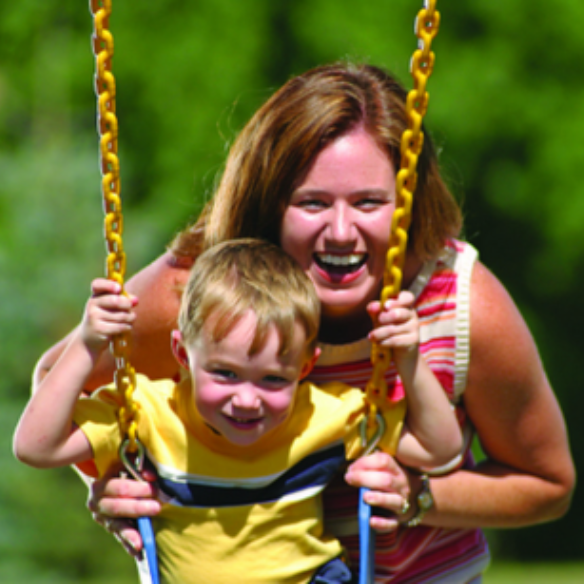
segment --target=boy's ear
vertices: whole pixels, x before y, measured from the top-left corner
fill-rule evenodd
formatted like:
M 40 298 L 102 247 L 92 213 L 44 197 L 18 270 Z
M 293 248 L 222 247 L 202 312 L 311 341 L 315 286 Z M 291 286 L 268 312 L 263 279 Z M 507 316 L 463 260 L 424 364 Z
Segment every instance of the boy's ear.
M 317 346 L 312 357 L 308 358 L 304 365 L 300 375 L 300 380 L 302 380 L 309 375 L 313 368 L 317 360 L 321 353 L 321 349 Z
M 173 354 L 180 365 L 185 368 L 189 370 L 189 362 L 188 355 L 183 343 L 181 331 L 174 329 L 171 334 L 171 346 Z

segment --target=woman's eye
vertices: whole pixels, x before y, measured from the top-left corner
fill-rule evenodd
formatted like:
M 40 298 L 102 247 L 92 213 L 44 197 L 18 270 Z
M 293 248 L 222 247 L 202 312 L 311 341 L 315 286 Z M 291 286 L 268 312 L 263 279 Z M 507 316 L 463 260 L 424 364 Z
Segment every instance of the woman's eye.
M 315 199 L 311 199 L 309 200 L 304 200 L 298 203 L 298 206 L 304 209 L 309 210 L 314 210 L 314 211 L 323 209 L 327 206 L 325 202 L 321 200 Z
M 358 208 L 367 210 L 368 209 L 375 209 L 387 203 L 387 201 L 375 198 L 365 198 L 358 201 L 355 204 Z

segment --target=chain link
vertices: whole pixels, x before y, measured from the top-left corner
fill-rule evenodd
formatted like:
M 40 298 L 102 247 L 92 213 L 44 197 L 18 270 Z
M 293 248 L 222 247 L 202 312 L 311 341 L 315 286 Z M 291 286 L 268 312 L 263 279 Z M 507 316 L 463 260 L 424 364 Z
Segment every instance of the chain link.
M 431 44 L 439 29 L 440 15 L 435 9 L 436 0 L 426 0 L 416 19 L 415 32 L 418 39 L 418 48 L 413 54 L 410 65 L 410 71 L 414 81 L 413 89 L 408 93 L 406 102 L 407 128 L 402 135 L 400 147 L 401 163 L 396 179 L 396 206 L 392 220 L 384 277 L 384 284 L 381 294 L 381 303 L 398 296 L 402 283 L 402 271 L 405 260 L 413 197 L 417 182 L 417 162 L 423 146 L 422 121 L 428 105 L 427 81 L 433 70 L 435 56 L 431 49 Z M 374 425 L 379 408 L 386 407 L 388 390 L 384 375 L 391 363 L 391 350 L 373 344 L 371 355 L 373 370 L 371 378 L 366 387 L 366 393 L 369 406 L 368 425 Z
M 109 18 L 111 14 L 111 0 L 90 0 L 90 11 L 93 15 L 94 29 L 92 40 L 96 66 L 95 83 L 95 90 L 98 101 L 98 128 L 100 151 L 101 184 L 105 217 L 104 226 L 107 253 L 106 264 L 106 276 L 123 286 L 126 267 L 126 256 L 124 251 L 122 237 L 123 227 L 118 150 L 118 122 L 116 114 L 116 91 L 115 80 L 112 70 L 112 59 L 114 51 L 113 37 L 109 29 Z M 130 340 L 129 334 L 122 334 L 115 337 L 110 346 L 116 365 L 114 378 L 117 390 L 124 400 L 118 412 L 118 417 L 122 434 L 127 440 L 129 452 L 135 452 L 137 448 L 137 420 L 138 408 L 133 399 L 135 384 L 135 372 L 129 362 Z

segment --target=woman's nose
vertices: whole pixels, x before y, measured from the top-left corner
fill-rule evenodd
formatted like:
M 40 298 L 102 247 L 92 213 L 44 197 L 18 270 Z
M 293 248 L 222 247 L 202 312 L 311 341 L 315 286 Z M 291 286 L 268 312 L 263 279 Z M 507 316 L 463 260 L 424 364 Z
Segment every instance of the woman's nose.
M 346 243 L 352 241 L 355 237 L 354 233 L 355 229 L 351 216 L 351 210 L 345 205 L 336 205 L 330 208 L 330 213 L 327 232 L 327 236 L 330 241 L 336 243 Z

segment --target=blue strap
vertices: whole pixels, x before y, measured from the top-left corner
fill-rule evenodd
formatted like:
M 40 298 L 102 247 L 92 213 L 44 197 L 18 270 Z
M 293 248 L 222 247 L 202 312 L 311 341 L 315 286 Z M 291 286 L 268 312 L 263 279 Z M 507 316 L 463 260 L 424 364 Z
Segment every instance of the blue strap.
M 152 584 L 159 584 L 158 566 L 157 561 L 156 545 L 152 523 L 150 517 L 139 517 L 137 522 L 143 543 L 143 553 L 145 554 Z
M 359 529 L 360 553 L 359 580 L 359 584 L 373 584 L 374 580 L 375 544 L 375 534 L 370 527 L 371 510 L 371 506 L 364 501 L 364 493 L 369 490 L 362 487 L 359 491 L 359 505 L 358 509 Z

